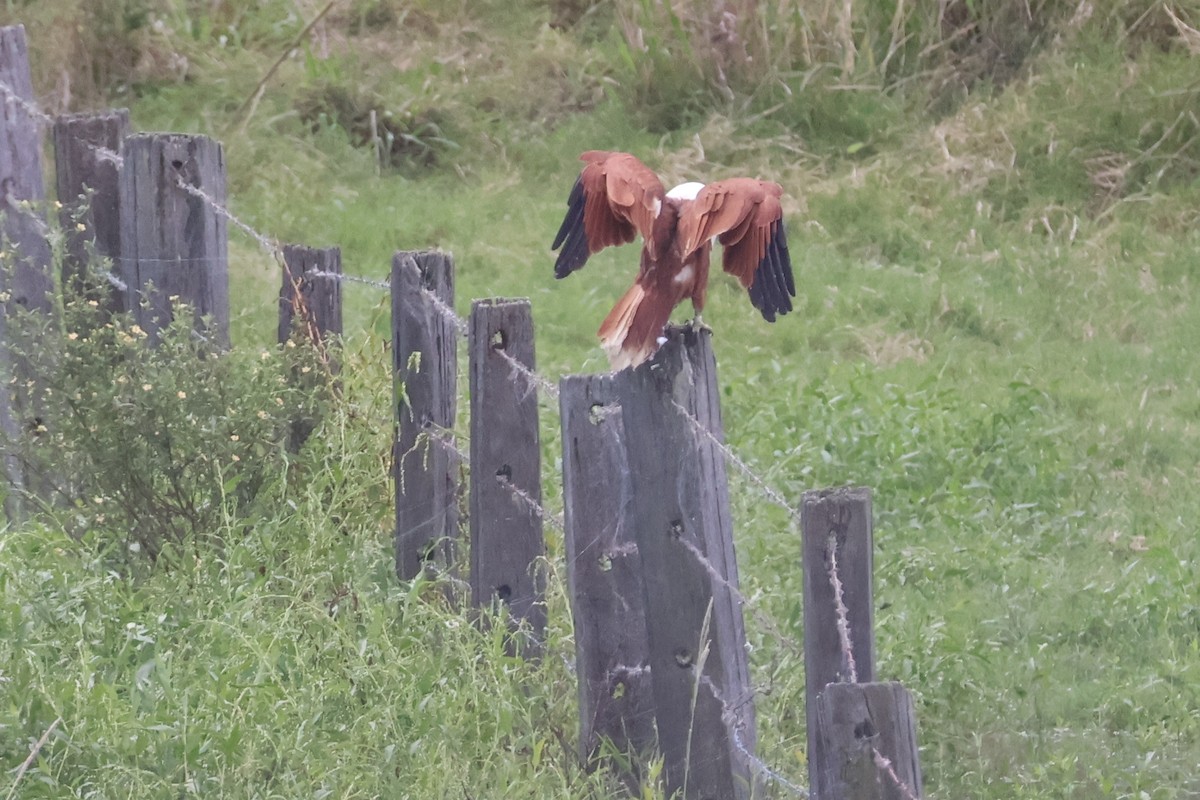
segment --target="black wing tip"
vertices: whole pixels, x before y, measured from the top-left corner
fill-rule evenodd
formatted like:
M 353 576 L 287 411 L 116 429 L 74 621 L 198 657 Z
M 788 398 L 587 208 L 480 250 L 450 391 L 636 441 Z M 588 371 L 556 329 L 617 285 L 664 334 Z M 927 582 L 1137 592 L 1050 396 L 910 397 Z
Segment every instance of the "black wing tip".
M 786 239 L 786 233 L 781 219 L 768 243 L 767 251 L 757 269 L 750 291 L 751 302 L 760 312 L 765 320 L 771 323 L 775 322 L 777 316 L 782 316 L 793 310 L 792 298 L 796 296 L 795 286 Z
M 564 278 L 584 265 L 590 255 L 583 221 L 584 217 L 585 197 L 582 191 L 582 176 L 576 180 L 568 200 L 568 210 L 551 246 L 552 251 L 561 248 L 555 266 L 555 279 Z

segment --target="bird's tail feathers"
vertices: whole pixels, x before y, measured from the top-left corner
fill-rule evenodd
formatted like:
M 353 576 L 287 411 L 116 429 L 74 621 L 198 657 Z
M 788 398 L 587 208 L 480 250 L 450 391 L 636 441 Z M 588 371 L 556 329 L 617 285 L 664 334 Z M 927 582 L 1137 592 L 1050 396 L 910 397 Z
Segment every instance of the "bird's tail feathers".
M 623 295 L 603 322 L 599 330 L 602 346 L 609 358 L 612 369 L 616 371 L 640 365 L 656 352 L 661 343 L 663 332 L 675 303 L 673 298 L 663 295 L 652 287 L 648 288 L 636 283 Z

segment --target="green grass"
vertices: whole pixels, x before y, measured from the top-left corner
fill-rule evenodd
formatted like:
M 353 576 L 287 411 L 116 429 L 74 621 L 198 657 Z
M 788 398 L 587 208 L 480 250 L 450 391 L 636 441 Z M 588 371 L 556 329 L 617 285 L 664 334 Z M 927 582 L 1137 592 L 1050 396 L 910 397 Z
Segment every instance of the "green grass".
M 346 272 L 385 279 L 393 250 L 439 247 L 456 255 L 460 314 L 479 296 L 531 297 L 541 371 L 548 376 L 605 369 L 593 332 L 634 273 L 634 250 L 605 251 L 571 279 L 554 282 L 548 248 L 584 148 L 625 148 L 673 180 L 757 173 L 783 182 L 799 296 L 796 312 L 769 327 L 730 280 L 716 279 L 704 317 L 714 327 L 729 444 L 795 505 L 804 490 L 856 482 L 875 490 L 878 675 L 914 692 L 927 795 L 934 798 L 1187 798 L 1200 796 L 1200 538 L 1200 469 L 1198 230 L 1197 58 L 1160 4 L 1121 2 L 1074 21 L 1075 4 L 1030 4 L 1052 35 L 1015 34 L 1005 13 L 976 19 L 995 41 L 1017 41 L 1026 57 L 1006 72 L 974 61 L 981 49 L 918 50 L 944 34 L 913 12 L 892 29 L 892 11 L 856 20 L 857 73 L 841 76 L 828 3 L 805 2 L 813 64 L 776 47 L 763 82 L 726 100 L 698 73 L 676 70 L 678 114 L 643 104 L 664 88 L 646 68 L 694 33 L 686 14 L 641 62 L 613 21 L 630 3 L 596 5 L 573 29 L 545 25 L 578 5 L 347 0 L 281 67 L 248 118 L 233 115 L 319 4 L 295 1 L 185 13 L 183 3 L 106 0 L 90 8 L 109 25 L 102 51 L 64 34 L 83 6 L 67 1 L 0 9 L 0 21 L 26 21 L 40 101 L 52 108 L 63 62 L 73 65 L 76 104 L 130 105 L 136 129 L 202 131 L 225 141 L 232 211 L 279 240 L 342 247 Z M 258 503 L 222 506 L 221 523 L 169 566 L 152 567 L 123 551 L 127 532 L 98 526 L 78 541 L 45 524 L 0 532 L 0 791 L 22 797 L 620 797 L 613 778 L 577 765 L 573 648 L 559 543 L 551 528 L 548 656 L 537 664 L 512 659 L 429 586 L 398 584 L 390 568 L 388 298 L 376 289 L 347 285 L 346 397 L 305 450 L 267 476 Z M 744 591 L 796 643 L 802 638 L 798 531 L 736 470 L 730 476 Z M 803 662 L 749 616 L 761 756 L 790 779 L 806 783 Z M 278 277 L 271 257 L 233 233 L 234 340 L 250 349 L 273 342 Z M 373 107 L 421 146 L 396 153 L 381 174 L 361 135 L 361 114 Z M 548 400 L 542 418 L 547 503 L 559 507 L 557 411 Z M 63 720 L 23 777 L 15 770 L 56 718 Z M 773 19 L 772 35 L 800 38 L 797 20 Z M 896 29 L 913 37 L 882 67 Z M 1200 7 L 1172 5 L 1182 22 L 1200 23 Z

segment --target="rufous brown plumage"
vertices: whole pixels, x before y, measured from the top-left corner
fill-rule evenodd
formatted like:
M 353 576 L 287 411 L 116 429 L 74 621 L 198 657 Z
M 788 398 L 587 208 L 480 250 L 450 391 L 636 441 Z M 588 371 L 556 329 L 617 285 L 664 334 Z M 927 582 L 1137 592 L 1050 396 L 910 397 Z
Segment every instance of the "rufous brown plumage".
M 567 213 L 551 247 L 558 251 L 555 278 L 563 278 L 582 267 L 589 257 L 605 247 L 629 243 L 640 235 L 643 240 L 639 276 L 602 323 L 598 335 L 615 371 L 643 363 L 656 351 L 672 310 L 685 299 L 690 299 L 698 319 L 705 302 L 711 247 L 714 239 L 723 246 L 722 267 L 747 289 L 752 303 L 769 323 L 791 310 L 795 289 L 781 206 L 782 187 L 777 183 L 747 178 L 734 178 L 707 184 L 685 183 L 667 192 L 656 174 L 635 157 L 621 152 L 589 151 L 581 155 L 584 166 L 570 194 Z

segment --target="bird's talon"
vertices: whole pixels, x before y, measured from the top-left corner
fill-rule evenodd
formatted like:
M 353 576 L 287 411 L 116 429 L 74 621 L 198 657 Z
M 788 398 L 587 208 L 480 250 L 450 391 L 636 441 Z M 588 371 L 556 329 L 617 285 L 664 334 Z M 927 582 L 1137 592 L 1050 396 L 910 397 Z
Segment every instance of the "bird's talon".
M 689 322 L 689 328 L 693 333 L 706 332 L 711 335 L 713 331 L 711 327 L 704 323 L 698 314 L 694 319 Z

